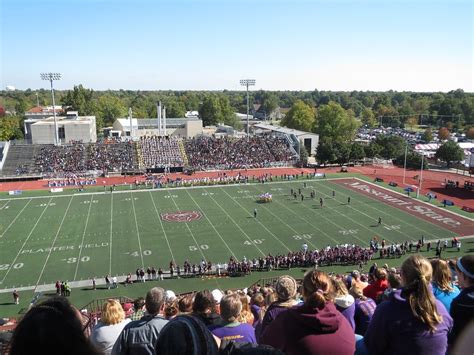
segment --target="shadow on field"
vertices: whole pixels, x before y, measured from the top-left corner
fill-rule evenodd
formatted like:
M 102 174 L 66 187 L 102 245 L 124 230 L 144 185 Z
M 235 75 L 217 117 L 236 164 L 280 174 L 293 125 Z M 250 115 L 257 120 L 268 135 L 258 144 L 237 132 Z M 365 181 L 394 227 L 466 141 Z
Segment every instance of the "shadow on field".
M 15 305 L 15 302 L 3 302 L 5 303 L 0 303 L 0 306 L 13 305 Z

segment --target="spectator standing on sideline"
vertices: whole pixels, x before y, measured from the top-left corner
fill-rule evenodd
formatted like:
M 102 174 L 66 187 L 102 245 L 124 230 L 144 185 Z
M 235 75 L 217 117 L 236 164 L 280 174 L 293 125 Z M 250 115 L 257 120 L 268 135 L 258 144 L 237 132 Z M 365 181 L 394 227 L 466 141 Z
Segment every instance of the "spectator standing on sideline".
M 411 256 L 405 260 L 401 267 L 402 289 L 392 292 L 388 300 L 378 305 L 364 337 L 364 342 L 370 354 L 408 354 L 445 355 L 447 350 L 447 336 L 452 327 L 453 321 L 440 301 L 435 299 L 430 289 L 432 270 L 430 262 L 418 254 Z
M 13 292 L 13 296 L 14 302 L 17 306 L 19 303 L 20 296 L 17 290 L 15 289 Z
M 153 354 L 155 345 L 161 329 L 169 322 L 159 314 L 163 309 L 165 298 L 165 292 L 163 288 L 159 287 L 154 287 L 147 293 L 145 301 L 145 307 L 148 313 L 139 320 L 130 322 L 123 330 L 113 347 L 112 354 L 129 354 L 133 353 L 140 354 Z

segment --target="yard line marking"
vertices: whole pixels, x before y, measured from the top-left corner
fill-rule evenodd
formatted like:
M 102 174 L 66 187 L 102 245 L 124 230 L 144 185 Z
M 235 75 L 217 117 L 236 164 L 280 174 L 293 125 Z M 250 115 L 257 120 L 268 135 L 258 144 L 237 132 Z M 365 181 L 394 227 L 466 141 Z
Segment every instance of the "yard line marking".
M 152 201 L 157 218 L 159 221 L 167 244 L 171 255 L 172 260 L 176 262 L 176 260 L 174 256 L 168 239 L 167 234 L 164 228 L 163 223 L 160 216 L 155 202 L 151 193 L 151 191 L 149 191 L 150 197 Z
M 52 198 L 50 198 L 43 211 L 39 217 L 35 224 L 31 230 L 23 244 L 18 253 L 11 264 L 10 263 L 10 268 L 8 269 L 1 282 L 3 285 L 3 283 L 11 270 L 11 269 L 15 263 L 32 234 L 39 222 L 44 214 L 46 210 L 49 206 L 50 201 L 51 203 Z
M 90 216 L 90 212 L 92 205 L 93 196 L 91 196 L 91 198 L 89 201 L 89 205 L 88 212 L 84 228 L 82 238 L 81 243 L 79 247 L 79 254 L 77 258 L 76 266 L 73 280 L 76 280 L 76 278 L 80 261 L 82 250 L 83 249 L 82 247 L 84 243 L 85 236 L 88 224 L 89 216 Z
M 1 205 L 0 210 L 6 207 L 11 200 L 12 199 L 8 199 L 6 203 L 2 206 Z
M 131 201 L 132 205 L 135 222 L 136 230 L 137 231 L 138 243 L 140 254 L 142 265 L 143 268 L 145 268 L 144 263 L 143 254 L 141 246 L 140 234 L 138 224 L 135 207 L 134 202 L 134 200 L 132 192 L 130 192 Z
M 31 202 L 32 200 L 30 199 L 25 205 L 19 213 L 18 213 L 14 219 L 10 224 L 3 232 L 4 233 L 0 234 L 0 239 L 1 239 L 14 223 L 26 208 Z
M 217 230 L 214 225 L 209 219 L 205 213 L 202 213 L 208 222 L 217 234 L 229 251 L 234 258 L 237 259 L 236 255 L 235 254 L 231 249 L 223 238 L 222 236 Z M 192 196 L 189 192 L 189 190 L 186 190 L 187 193 L 199 209 L 200 210 L 202 211 L 201 207 L 199 205 Z
M 203 252 L 194 235 L 187 222 L 185 222 L 185 224 L 193 239 L 195 243 L 195 245 L 199 250 L 205 262 L 206 261 L 207 263 L 207 260 Z M 174 198 L 171 197 L 170 191 L 168 191 L 168 195 L 175 205 L 178 211 L 180 211 L 180 210 Z
M 287 248 L 289 247 L 284 243 L 272 232 L 257 218 L 256 219 L 256 220 L 269 234 L 273 236 L 274 240 L 275 239 L 284 247 L 290 252 L 291 252 L 291 249 Z M 248 211 L 242 205 L 223 189 L 222 190 L 222 191 L 238 204 L 244 211 Z M 239 189 L 240 191 L 240 188 Z
M 110 221 L 110 228 L 109 243 L 110 247 L 109 252 L 109 273 L 107 274 L 111 275 L 112 259 L 112 251 L 113 223 L 113 193 L 111 193 L 111 202 Z
M 340 242 L 330 236 L 330 235 L 311 223 L 289 208 L 283 203 L 275 199 L 274 201 L 284 207 L 299 218 L 308 224 L 312 227 L 319 231 L 324 235 L 326 235 L 329 239 L 333 241 L 337 244 L 341 243 Z M 285 222 L 279 217 L 272 212 L 271 213 L 270 209 L 264 206 L 266 209 L 268 211 L 277 218 L 283 223 L 290 229 L 292 229 L 294 233 L 299 234 L 296 230 Z M 313 246 L 315 248 L 317 247 L 309 240 L 305 240 L 305 242 L 307 242 Z M 260 193 L 264 191 L 258 189 L 256 190 L 260 192 Z
M 362 227 L 370 232 L 370 234 L 376 233 L 376 231 L 374 231 L 350 217 L 340 212 L 336 209 L 327 205 L 324 205 L 326 206 L 322 208 L 328 208 L 350 220 Z M 355 235 L 351 235 L 356 239 L 357 239 L 363 243 L 369 245 L 369 243 L 364 241 Z M 320 216 L 322 216 L 336 226 L 340 227 L 330 219 L 326 217 L 321 214 Z M 397 244 L 387 238 L 383 238 L 393 244 Z M 330 195 L 317 191 L 323 194 L 325 196 L 332 198 Z M 354 207 L 350 207 L 356 211 L 357 211 Z M 369 215 L 365 214 L 368 217 L 372 219 Z M 314 185 L 309 185 L 312 186 Z
M 389 216 L 403 223 L 404 224 L 411 226 L 423 232 L 423 234 L 429 235 L 433 233 L 431 232 L 419 227 L 415 224 L 405 221 L 402 219 L 398 217 L 394 216 L 387 212 L 381 211 L 374 207 L 369 204 L 370 203 L 360 202 L 365 206 L 371 207 L 370 208 Z M 358 191 L 353 191 L 359 195 L 366 197 L 371 200 L 381 203 L 383 203 L 383 201 L 377 199 L 369 195 L 362 194 L 357 192 Z M 341 194 L 345 196 L 349 196 L 349 195 L 342 192 Z M 393 207 L 387 204 L 387 206 L 394 208 Z M 436 225 L 437 227 L 442 228 L 442 227 Z M 405 212 L 402 209 L 401 212 Z M 349 190 L 347 191 L 351 191 L 353 190 Z M 450 232 L 452 231 L 446 230 Z
M 364 215 L 369 218 L 372 219 L 374 218 L 371 216 L 359 210 L 354 207 L 349 205 L 350 208 L 360 214 Z M 392 230 L 399 233 L 410 239 L 412 238 L 411 236 L 399 230 Z M 399 243 L 395 243 L 389 239 L 387 238 L 383 238 L 385 239 L 391 243 L 394 244 L 401 244 L 401 242 Z M 363 225 L 357 222 L 353 219 L 347 216 L 346 217 L 352 220 L 362 226 L 363 226 Z M 323 188 L 331 190 L 330 189 L 329 187 L 322 186 Z M 369 228 L 364 226 L 365 229 L 371 230 Z M 329 195 L 323 193 L 324 195 L 329 197 Z M 383 226 L 386 223 L 382 223 Z M 339 212 L 335 210 L 335 211 L 339 213 Z M 384 203 L 381 201 L 380 201 L 380 202 Z M 322 184 L 317 184 L 320 185 Z M 364 196 L 366 195 L 361 195 Z
M 257 250 L 263 255 L 261 256 L 266 256 L 266 254 L 254 243 L 252 241 L 248 234 L 243 230 L 239 224 L 235 222 L 235 221 L 227 211 L 211 196 L 213 195 L 209 195 L 213 201 L 213 202 L 217 204 L 221 210 L 225 212 L 225 213 L 232 221 L 236 226 L 246 237 L 249 242 L 254 245 Z M 208 191 L 206 190 L 205 190 L 206 192 Z
M 55 244 L 67 214 L 71 204 L 74 197 L 75 196 L 71 197 L 71 198 L 67 207 L 64 215 L 61 221 L 60 225 L 53 241 L 49 252 L 47 257 L 40 274 L 36 283 L 36 287 L 38 285 L 41 279 L 44 272 L 46 266 L 48 262 L 54 246 Z

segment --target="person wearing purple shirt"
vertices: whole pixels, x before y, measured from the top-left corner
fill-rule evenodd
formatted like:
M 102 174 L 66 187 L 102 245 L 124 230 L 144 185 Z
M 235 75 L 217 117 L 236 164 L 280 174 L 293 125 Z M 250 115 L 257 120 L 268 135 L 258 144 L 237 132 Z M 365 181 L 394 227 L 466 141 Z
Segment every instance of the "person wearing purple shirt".
M 402 288 L 391 293 L 388 300 L 381 303 L 377 307 L 364 337 L 364 342 L 369 354 L 400 354 L 445 355 L 447 350 L 447 338 L 453 324 L 452 319 L 441 302 L 435 299 L 430 288 L 432 269 L 430 262 L 420 255 L 412 255 L 401 266 Z
M 337 310 L 342 313 L 343 316 L 347 319 L 351 326 L 354 331 L 355 328 L 355 323 L 354 319 L 355 309 L 355 301 L 354 296 L 350 295 L 344 282 L 341 278 L 332 278 L 332 281 L 336 295 L 334 301 Z
M 349 291 L 351 295 L 355 298 L 355 312 L 354 316 L 355 326 L 355 333 L 362 336 L 364 335 L 367 329 L 376 308 L 376 304 L 374 300 L 363 295 L 363 288 L 358 284 L 353 284 Z
M 236 342 L 243 342 L 256 343 L 255 333 L 254 329 L 250 324 L 244 323 L 239 323 L 237 320 L 242 308 L 242 304 L 240 300 L 240 296 L 237 294 L 231 294 L 223 297 L 220 304 L 221 312 L 221 317 L 225 324 L 222 326 L 210 329 L 214 335 L 222 340 L 230 340 Z

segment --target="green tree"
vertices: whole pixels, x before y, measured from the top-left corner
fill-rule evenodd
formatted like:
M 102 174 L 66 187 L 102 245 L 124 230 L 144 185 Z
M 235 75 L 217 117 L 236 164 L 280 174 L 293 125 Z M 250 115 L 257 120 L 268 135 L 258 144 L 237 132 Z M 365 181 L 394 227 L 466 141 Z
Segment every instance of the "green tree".
M 423 141 L 427 143 L 431 142 L 433 140 L 433 136 L 431 128 L 427 128 L 423 133 L 422 138 Z
M 406 163 L 406 167 L 412 169 L 420 169 L 421 165 L 421 161 L 422 159 L 421 155 L 416 152 L 412 149 L 409 149 L 407 152 Z M 395 163 L 398 166 L 403 167 L 405 163 L 405 153 L 401 154 L 396 158 Z M 423 166 L 424 171 L 427 167 L 426 162 Z
M 21 117 L 15 116 L 11 116 L 9 117 L 5 117 L 0 120 L 0 141 L 8 141 L 14 139 L 23 139 L 23 133 L 21 127 L 22 120 Z
M 352 111 L 346 111 L 338 104 L 334 102 L 330 102 L 329 104 L 321 106 L 318 111 L 316 122 L 316 131 L 323 139 L 330 139 L 335 142 L 350 142 L 355 136 L 359 123 L 354 117 Z
M 361 143 L 355 142 L 351 145 L 350 156 L 351 157 L 349 157 L 351 161 L 356 161 L 361 160 L 366 157 L 366 153 L 365 152 L 364 147 Z
M 183 102 L 175 98 L 171 98 L 164 101 L 166 108 L 166 116 L 169 117 L 176 118 L 180 118 L 184 117 L 186 112 L 186 108 Z
M 300 149 L 299 147 L 300 153 L 300 164 L 303 166 L 307 164 L 308 159 L 309 155 L 307 150 L 302 141 L 299 141 Z
M 286 116 L 282 119 L 281 124 L 283 126 L 308 132 L 312 131 L 314 125 L 315 119 L 315 115 L 313 109 L 308 105 L 301 100 L 297 100 L 292 106 L 290 110 L 287 112 Z
M 265 110 L 267 117 L 278 107 L 278 98 L 273 93 L 265 92 L 263 96 L 263 100 L 262 105 L 264 110 Z
M 81 84 L 77 86 L 74 86 L 73 90 L 67 91 L 66 95 L 62 101 L 63 106 L 75 111 L 78 111 L 79 115 L 94 115 L 96 112 L 96 106 L 93 100 L 93 90 L 84 88 Z
M 458 162 L 464 159 L 464 153 L 460 146 L 456 142 L 452 141 L 447 141 L 438 148 L 435 155 L 436 158 L 446 162 L 449 169 L 452 162 Z
M 199 111 L 200 116 L 203 121 L 203 126 L 215 125 L 219 123 L 232 124 L 236 125 L 235 114 L 230 104 L 229 99 L 225 96 L 212 94 L 205 97 Z
M 361 121 L 362 125 L 366 126 L 370 128 L 375 127 L 377 124 L 374 113 L 373 113 L 372 109 L 368 108 L 365 108 L 361 113 Z
M 378 146 L 377 150 L 379 151 L 378 155 L 385 159 L 394 159 L 396 158 L 405 151 L 406 142 L 401 137 L 397 136 L 387 136 L 379 135 L 373 142 L 373 144 Z
M 24 99 L 22 98 L 19 98 L 15 105 L 15 109 L 16 115 L 20 116 L 24 116 L 26 111 L 28 110 L 29 106 L 28 102 Z
M 469 140 L 473 140 L 474 138 L 474 127 L 469 127 L 466 131 L 466 136 Z
M 108 95 L 104 95 L 99 98 L 97 106 L 98 106 L 97 115 L 97 129 L 100 130 L 104 125 L 107 126 L 112 125 L 116 119 L 121 117 L 125 117 L 127 113 L 127 110 L 120 99 L 114 96 Z
M 331 139 L 320 139 L 318 147 L 316 156 L 318 161 L 323 164 L 332 163 L 336 161 L 337 159 L 337 149 Z

